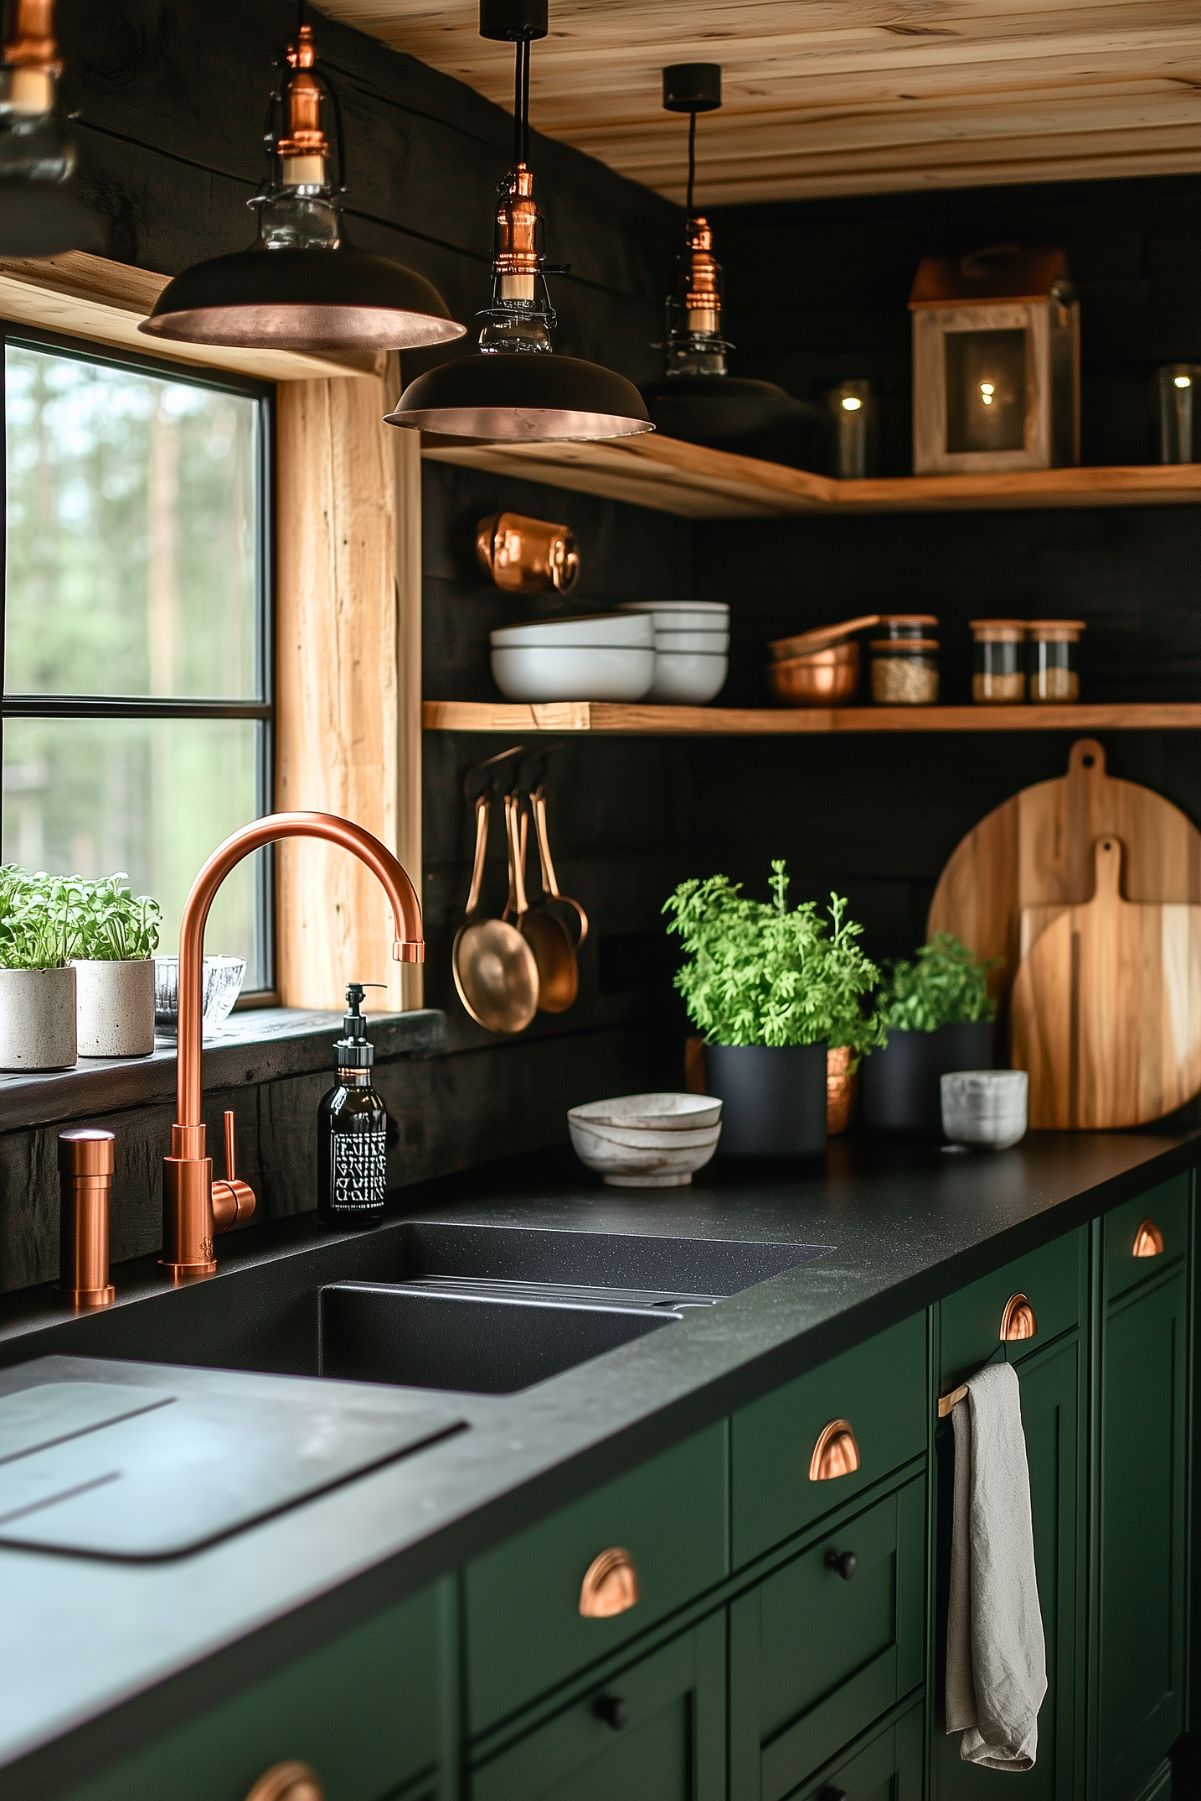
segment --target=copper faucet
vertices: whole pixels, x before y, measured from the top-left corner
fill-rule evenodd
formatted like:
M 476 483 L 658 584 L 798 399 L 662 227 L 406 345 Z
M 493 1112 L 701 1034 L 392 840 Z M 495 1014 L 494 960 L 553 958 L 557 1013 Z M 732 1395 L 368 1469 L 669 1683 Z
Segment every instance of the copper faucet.
M 234 1116 L 226 1114 L 227 1178 L 214 1181 L 201 1112 L 202 998 L 203 935 L 209 909 L 224 878 L 245 856 L 268 844 L 287 837 L 307 837 L 328 841 L 352 852 L 377 876 L 392 909 L 394 930 L 393 958 L 412 964 L 425 960 L 420 904 L 410 879 L 398 860 L 378 839 L 350 821 L 317 811 L 270 814 L 239 829 L 214 851 L 197 876 L 185 903 L 180 926 L 178 997 L 177 1117 L 172 1129 L 171 1153 L 164 1161 L 163 1263 L 177 1283 L 215 1273 L 214 1235 L 254 1214 L 254 1191 L 234 1174 Z

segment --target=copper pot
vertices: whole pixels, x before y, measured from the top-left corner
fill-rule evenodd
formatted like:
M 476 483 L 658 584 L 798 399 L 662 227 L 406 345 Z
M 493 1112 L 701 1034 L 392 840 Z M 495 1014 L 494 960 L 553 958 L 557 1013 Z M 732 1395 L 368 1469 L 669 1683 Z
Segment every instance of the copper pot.
M 571 527 L 503 511 L 478 522 L 476 544 L 478 560 L 497 586 L 505 591 L 520 593 L 556 592 L 565 595 L 575 586 L 580 570 L 580 558 Z
M 830 1047 L 827 1051 L 827 1136 L 839 1135 L 847 1130 L 853 1112 L 858 1083 L 858 1071 L 851 1067 L 855 1056 L 848 1046 Z
M 856 640 L 804 655 L 772 662 L 768 667 L 768 680 L 773 693 L 779 701 L 792 706 L 829 706 L 845 704 L 854 698 L 858 688 L 860 669 L 860 647 Z

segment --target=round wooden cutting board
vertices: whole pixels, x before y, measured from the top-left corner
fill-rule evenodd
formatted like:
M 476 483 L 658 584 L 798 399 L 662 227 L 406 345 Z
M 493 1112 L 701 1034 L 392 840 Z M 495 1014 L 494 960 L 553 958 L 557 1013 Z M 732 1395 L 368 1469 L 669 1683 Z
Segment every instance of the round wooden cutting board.
M 927 932 L 951 931 L 981 956 L 1005 959 L 991 983 L 1001 1001 L 1007 998 L 1022 958 L 1061 908 L 1088 901 L 1094 890 L 1094 846 L 1102 837 L 1113 836 L 1124 846 L 1122 891 L 1127 902 L 1201 904 L 1201 833 L 1178 807 L 1149 788 L 1106 775 L 1104 749 L 1093 739 L 1080 739 L 1072 746 L 1066 775 L 1025 788 L 989 813 L 957 846 L 940 876 L 929 914 Z M 1023 946 L 1023 909 L 1034 909 L 1026 921 L 1026 941 Z
M 1122 896 L 1123 845 L 1109 835 L 1094 846 L 1094 892 L 1086 902 L 1062 909 L 1035 939 L 1018 972 L 1011 996 L 1012 1061 L 1029 1072 L 1029 1124 L 1036 1128 L 1086 1129 L 1136 1126 L 1164 1116 L 1201 1092 L 1201 906 L 1176 903 L 1133 904 Z

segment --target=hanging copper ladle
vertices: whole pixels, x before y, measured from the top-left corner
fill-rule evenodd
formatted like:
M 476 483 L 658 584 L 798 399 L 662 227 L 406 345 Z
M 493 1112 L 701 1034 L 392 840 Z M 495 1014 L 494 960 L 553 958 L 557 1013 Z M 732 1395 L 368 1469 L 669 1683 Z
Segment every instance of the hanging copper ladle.
M 577 899 L 563 894 L 559 888 L 549 846 L 546 799 L 544 788 L 540 784 L 532 792 L 530 801 L 539 853 L 543 903 L 551 908 L 563 920 L 572 936 L 577 952 L 588 936 L 589 920 L 584 907 Z
M 453 940 L 452 965 L 455 986 L 464 1007 L 475 1021 L 489 1031 L 512 1035 L 527 1029 L 538 1010 L 539 981 L 533 948 L 516 926 L 504 919 L 489 918 L 482 910 L 480 900 L 486 856 L 490 809 L 487 794 L 476 799 L 476 834 L 473 867 L 465 914 Z M 509 838 L 510 890 L 515 891 L 515 839 Z
M 538 1010 L 549 1013 L 565 1013 L 574 1003 L 578 994 L 579 980 L 575 949 L 564 921 L 543 902 L 530 905 L 524 879 L 528 832 L 528 823 L 518 794 L 514 792 L 505 797 L 506 824 L 510 847 L 510 893 L 505 916 L 513 915 L 513 922 L 532 950 L 538 973 Z

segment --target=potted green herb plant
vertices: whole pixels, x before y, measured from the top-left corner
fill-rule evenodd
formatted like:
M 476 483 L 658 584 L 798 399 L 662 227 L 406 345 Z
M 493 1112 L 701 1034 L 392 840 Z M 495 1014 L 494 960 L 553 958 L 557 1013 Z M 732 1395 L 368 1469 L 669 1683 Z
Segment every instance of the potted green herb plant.
M 994 963 L 980 958 L 951 933 L 937 933 L 909 959 L 892 962 L 876 1001 L 887 1040 L 872 1058 L 864 1078 L 864 1117 L 871 1129 L 934 1137 L 941 1132 L 940 1078 L 945 1073 L 989 1068 L 992 1064 L 992 1023 L 997 1007 L 988 990 L 988 974 Z
M 0 866 L 0 1069 L 22 1071 L 68 1068 L 76 1063 L 76 975 L 69 963 L 71 896 L 67 883 L 42 873 L 32 874 L 13 865 Z
M 71 951 L 76 973 L 78 1051 L 84 1058 L 149 1055 L 154 1046 L 155 987 L 153 954 L 158 942 L 162 913 L 158 902 L 147 896 L 133 896 L 125 871 L 96 880 L 68 878 L 73 897 Z
M 845 901 L 833 894 L 827 917 L 811 902 L 789 906 L 786 862 L 773 860 L 769 901 L 750 898 L 723 875 L 681 883 L 664 907 L 672 917 L 668 930 L 680 938 L 686 959 L 674 978 L 692 1021 L 705 1040 L 706 1086 L 724 1102 L 722 1148 L 725 1153 L 772 1156 L 820 1155 L 826 1142 L 828 1046 L 850 1044 L 866 1050 L 873 1032 L 861 1008 L 879 973 L 857 944 L 861 928 L 845 916 Z

